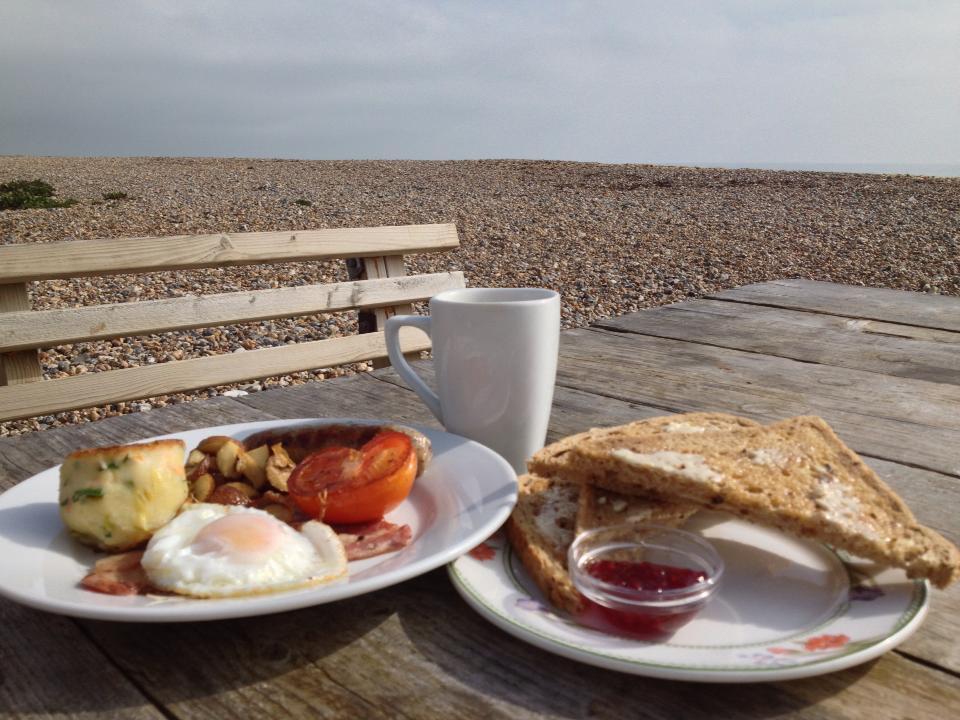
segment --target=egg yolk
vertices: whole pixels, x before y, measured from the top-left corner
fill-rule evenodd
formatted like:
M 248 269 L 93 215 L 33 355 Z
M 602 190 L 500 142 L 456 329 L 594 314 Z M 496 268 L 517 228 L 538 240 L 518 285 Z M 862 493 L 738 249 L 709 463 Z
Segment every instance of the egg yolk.
M 236 562 L 253 563 L 259 562 L 264 556 L 281 544 L 281 533 L 274 523 L 272 518 L 266 518 L 245 514 L 225 515 L 203 527 L 194 538 L 191 547 L 195 554 L 225 556 Z

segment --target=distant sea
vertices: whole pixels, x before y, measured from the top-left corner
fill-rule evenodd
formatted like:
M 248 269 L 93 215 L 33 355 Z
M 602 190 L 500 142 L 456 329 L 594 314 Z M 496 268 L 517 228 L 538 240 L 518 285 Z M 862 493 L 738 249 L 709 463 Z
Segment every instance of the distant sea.
M 743 168 L 777 170 L 811 171 L 853 173 L 898 174 L 949 177 L 960 177 L 960 164 L 852 164 L 830 163 L 689 163 L 689 165 L 700 167 L 715 167 L 731 169 Z

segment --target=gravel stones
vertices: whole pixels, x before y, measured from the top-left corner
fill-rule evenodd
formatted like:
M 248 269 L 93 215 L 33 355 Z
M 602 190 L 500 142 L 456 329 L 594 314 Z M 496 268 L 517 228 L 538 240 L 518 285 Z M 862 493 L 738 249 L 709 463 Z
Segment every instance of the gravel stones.
M 960 295 L 960 179 L 881 175 L 713 169 L 536 161 L 316 161 L 162 158 L 55 158 L 1 157 L 0 181 L 40 178 L 81 203 L 68 209 L 0 211 L 0 243 L 53 242 L 68 239 L 456 222 L 462 246 L 455 251 L 409 258 L 410 272 L 464 271 L 469 286 L 543 286 L 563 293 L 563 327 L 583 326 L 596 320 L 752 282 L 791 277 Z M 357 332 L 355 312 L 51 347 L 39 353 L 46 377 L 58 377 L 306 341 Z M 344 263 L 300 263 L 52 281 L 31 284 L 31 300 L 37 310 L 346 280 Z M 0 435 L 11 435 L 241 390 L 252 392 L 367 370 L 367 365 L 329 368 L 256 382 L 0 424 Z M 109 192 L 126 192 L 127 199 L 103 201 Z

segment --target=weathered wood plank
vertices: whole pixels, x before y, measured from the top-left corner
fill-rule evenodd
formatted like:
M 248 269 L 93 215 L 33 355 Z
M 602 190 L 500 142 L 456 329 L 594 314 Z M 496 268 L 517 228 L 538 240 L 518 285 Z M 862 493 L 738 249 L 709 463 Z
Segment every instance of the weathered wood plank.
M 197 358 L 148 366 L 94 373 L 24 385 L 0 387 L 0 420 L 36 416 L 54 412 L 179 392 L 187 390 L 286 374 L 310 369 L 357 362 L 387 356 L 383 332 L 321 340 L 244 352 Z M 428 349 L 431 345 L 426 335 L 414 328 L 403 328 L 400 335 L 401 347 L 408 352 Z
M 271 413 L 242 404 L 233 398 L 219 397 L 206 400 L 159 408 L 146 412 L 134 413 L 76 425 L 66 426 L 9 438 L 0 438 L 0 492 L 22 480 L 45 469 L 59 464 L 68 453 L 82 448 L 134 442 L 153 436 L 210 426 L 275 418 Z
M 381 419 L 404 423 L 412 423 L 441 429 L 440 425 L 415 394 L 399 385 L 378 381 L 379 373 L 392 371 L 382 371 L 254 393 L 237 399 L 240 403 L 278 417 L 294 418 L 309 417 L 331 417 Z
M 797 279 L 787 279 L 739 287 L 707 296 L 715 299 L 818 312 L 847 317 L 860 318 L 960 332 L 960 298 L 954 297 L 880 288 L 873 288 Z
M 396 255 L 391 256 L 371 257 L 362 259 L 364 276 L 369 280 L 378 279 L 401 278 L 407 275 L 403 257 Z M 410 302 L 398 302 L 389 307 L 384 304 L 374 310 L 374 315 L 376 319 L 376 330 L 384 330 L 386 318 L 399 314 L 412 314 L 413 310 Z
M 767 421 L 796 415 L 817 414 L 825 418 L 850 445 L 865 454 L 960 477 L 960 416 L 954 411 L 960 401 L 960 387 L 884 376 L 845 368 L 828 367 L 782 358 L 659 338 L 634 336 L 595 330 L 570 330 L 562 336 L 558 382 L 563 385 L 674 411 L 713 410 L 732 412 Z
M 737 303 L 701 300 L 662 307 L 599 322 L 597 327 L 736 349 L 828 365 L 868 371 L 887 375 L 960 385 L 960 350 L 953 344 L 864 332 L 863 322 L 828 315 Z M 960 343 L 960 332 L 955 336 Z
M 711 717 L 750 718 L 773 715 L 806 718 L 876 718 L 878 706 L 892 717 L 941 718 L 946 709 L 960 704 L 960 651 L 955 640 L 960 591 L 934 592 L 932 610 L 922 629 L 898 651 L 865 666 L 809 680 L 754 686 L 698 686 L 653 680 L 607 672 L 550 655 L 499 632 L 465 607 L 439 571 L 363 598 L 272 617 L 185 626 L 137 626 L 138 643 L 130 643 L 129 628 L 105 623 L 82 623 L 109 657 L 172 717 L 272 717 L 282 708 L 294 716 L 349 717 L 637 717 Z M 833 367 L 825 377 L 812 370 L 793 375 L 810 364 L 758 355 L 776 368 L 760 371 L 738 351 L 648 337 L 588 331 L 565 333 L 561 356 L 561 384 L 555 395 L 551 439 L 593 425 L 614 424 L 673 409 L 714 409 L 738 412 L 763 420 L 811 409 L 808 392 L 859 431 L 854 440 L 837 427 L 856 450 L 899 429 L 905 440 L 890 453 L 902 457 L 904 442 L 927 433 L 934 399 L 922 390 L 934 384 L 890 378 L 890 382 L 921 388 L 916 417 L 901 417 L 901 398 L 870 400 L 875 418 L 841 411 L 848 387 L 862 391 L 862 375 L 885 380 L 878 374 Z M 393 418 L 436 425 L 413 394 L 399 388 L 394 372 L 385 370 L 356 377 L 246 396 L 234 404 L 246 412 L 288 416 L 319 414 Z M 868 457 L 868 461 L 904 497 L 921 519 L 956 539 L 959 484 L 947 475 Z M 427 381 L 432 377 L 431 363 L 417 363 Z M 0 472 L 5 466 L 5 446 L 0 443 Z M 946 420 L 941 430 L 955 431 L 959 425 Z M 664 403 L 680 395 L 683 407 Z
M 844 322 L 866 334 L 925 340 L 942 344 L 946 343 L 955 345 L 960 344 L 960 333 L 943 330 L 861 319 L 845 319 Z
M 74 623 L 66 618 L 35 611 L 4 599 L 0 599 L 0 696 L 0 718 L 50 718 L 103 718 L 161 720 L 165 717 L 111 662 L 83 633 Z
M 960 483 L 947 475 L 867 457 L 866 461 L 904 500 L 923 523 L 939 531 L 956 544 L 960 545 L 960 522 L 956 509 L 960 504 Z M 555 394 L 548 442 L 553 441 L 595 426 L 610 426 L 665 414 L 663 409 L 618 400 L 566 387 L 557 387 Z M 960 584 L 945 591 L 933 590 L 931 609 L 924 624 L 916 634 L 900 648 L 905 652 L 960 675 L 960 644 L 956 643 L 957 625 L 960 615 Z M 417 368 L 427 378 L 428 371 Z M 735 413 L 735 407 L 727 410 Z
M 458 272 L 432 274 L 241 292 L 64 309 L 0 313 L 0 350 L 6 351 L 55 346 L 59 344 L 178 330 L 338 311 L 354 308 L 378 308 L 422 300 L 444 290 L 463 287 L 463 274 Z
M 379 418 L 438 426 L 413 393 L 396 386 L 400 381 L 390 369 L 376 373 L 258 393 L 234 400 L 225 398 L 161 409 L 137 415 L 132 415 L 0 441 L 0 484 L 7 485 L 59 462 L 66 453 L 78 447 L 129 441 L 164 432 L 229 422 L 249 421 L 271 417 L 348 416 Z M 959 540 L 953 510 L 960 502 L 960 488 L 942 475 L 872 459 L 868 461 L 904 497 L 922 520 Z M 664 413 L 657 408 L 624 402 L 560 386 L 556 394 L 549 440 L 595 425 L 615 424 Z M 960 597 L 957 592 L 934 593 L 934 607 L 923 628 L 904 648 L 914 655 L 960 671 L 960 651 L 953 639 L 954 619 L 960 615 Z M 432 376 L 429 362 L 420 362 L 418 369 L 429 381 Z
M 407 275 L 403 256 L 383 256 L 364 258 L 360 259 L 362 276 L 366 279 L 400 277 Z M 412 303 L 402 303 L 391 306 L 385 306 L 373 310 L 370 314 L 365 331 L 384 331 L 387 318 L 397 315 L 406 315 L 413 314 Z M 373 360 L 373 368 L 380 368 L 389 365 L 389 358 L 381 357 Z
M 42 371 L 37 354 L 33 349 L 14 352 L 0 352 L 0 386 L 15 385 L 37 381 L 42 378 Z M 0 285 L 0 323 L 10 316 L 17 316 L 30 310 L 30 302 L 27 287 L 25 283 Z M 5 335 L 0 329 L 0 340 Z
M 593 427 L 615 425 L 677 411 L 691 411 L 709 409 L 740 414 L 762 422 L 779 419 L 787 414 L 765 416 L 743 411 L 741 397 L 734 395 L 729 405 L 713 404 L 707 407 L 689 401 L 685 407 L 668 408 L 602 395 L 579 388 L 560 385 L 555 390 L 548 442 Z M 939 531 L 956 544 L 960 544 L 960 523 L 956 511 L 960 504 L 960 484 L 948 475 L 867 456 L 865 460 L 907 503 L 922 522 Z M 960 647 L 955 640 L 957 619 L 960 615 L 960 585 L 945 592 L 934 590 L 933 606 L 923 627 L 904 646 L 904 650 L 931 663 L 938 664 L 960 674 Z M 404 383 L 391 368 L 371 374 L 367 377 L 404 387 Z M 434 379 L 433 365 L 428 360 L 413 363 L 418 373 L 430 384 Z M 862 446 L 845 435 L 845 439 L 860 453 L 866 454 Z M 626 380 L 614 377 L 608 384 L 623 384 Z M 567 362 L 562 353 L 560 361 L 562 376 Z
M 609 672 L 552 655 L 502 633 L 467 608 L 452 589 L 441 570 L 355 600 L 256 619 L 162 627 L 146 625 L 138 627 L 139 643 L 133 644 L 121 625 L 83 622 L 113 659 L 171 713 L 182 718 L 272 717 L 280 706 L 293 717 L 516 718 L 570 717 L 635 718 L 746 718 L 775 715 L 802 718 L 859 718 L 875 720 L 880 702 L 890 717 L 942 718 L 943 709 L 960 702 L 960 685 L 954 677 L 890 653 L 871 664 L 835 674 L 801 681 L 752 686 L 697 686 Z
M 595 717 L 635 717 L 637 707 L 649 708 L 650 717 L 753 717 L 760 709 L 802 717 L 867 717 L 851 709 L 879 697 L 900 714 L 930 718 L 958 699 L 955 679 L 891 653 L 873 664 L 822 678 L 754 687 L 746 701 L 738 688 L 710 687 L 691 695 L 687 684 L 642 679 L 599 670 L 547 654 L 497 631 L 463 605 L 440 572 L 364 597 L 362 607 L 354 600 L 266 618 L 179 626 L 137 626 L 138 644 L 129 643 L 128 626 L 84 621 L 84 626 L 111 658 L 174 717 L 271 717 L 281 707 L 294 716 L 349 717 L 537 717 L 568 716 L 572 707 Z M 234 404 L 301 416 L 320 406 L 327 413 L 420 420 L 429 417 L 413 394 L 382 381 L 392 370 L 368 375 L 246 396 Z M 623 421 L 660 410 L 615 401 L 588 393 L 559 388 L 552 432 L 573 432 L 603 416 Z M 921 638 L 936 618 L 943 594 L 935 594 L 934 611 L 915 639 Z M 442 698 L 425 705 L 422 697 Z M 288 408 L 282 400 L 296 397 Z
M 421 225 L 301 230 L 145 238 L 81 240 L 53 243 L 11 245 L 0 247 L 0 284 L 45 279 L 124 273 L 163 271 L 209 267 L 386 255 L 439 251 L 459 246 L 456 229 L 452 223 Z
M 960 484 L 952 476 L 869 456 L 864 453 L 866 461 L 895 491 L 899 493 L 924 523 L 944 534 L 955 543 L 960 544 L 960 521 L 955 510 L 960 504 Z M 563 385 L 556 387 L 547 442 L 551 442 L 593 427 L 613 426 L 640 419 L 687 411 L 694 411 L 700 408 L 667 409 L 634 401 L 628 401 Z M 405 384 L 392 369 L 372 373 L 367 377 L 406 388 Z M 413 365 L 428 384 L 433 381 L 434 375 L 430 361 L 421 361 Z M 715 411 L 732 412 L 766 423 L 771 418 L 739 412 L 736 407 L 714 407 Z M 281 411 L 282 400 L 279 396 L 273 403 L 256 405 L 275 414 Z M 417 412 L 419 401 L 413 393 L 408 391 L 414 404 L 411 409 L 404 408 L 404 413 Z M 418 413 L 430 422 L 432 415 L 421 406 Z M 850 442 L 851 448 L 863 453 L 856 443 Z M 309 400 L 303 406 L 309 407 Z M 258 399 L 266 399 L 262 394 Z

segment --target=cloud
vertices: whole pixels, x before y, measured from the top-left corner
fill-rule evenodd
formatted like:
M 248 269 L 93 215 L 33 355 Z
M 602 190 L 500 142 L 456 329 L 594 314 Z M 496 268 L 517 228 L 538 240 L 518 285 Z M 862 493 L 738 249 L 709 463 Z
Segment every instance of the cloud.
M 523 157 L 628 162 L 960 162 L 960 93 L 956 92 L 956 68 L 960 66 L 960 5 L 950 2 L 789 3 L 785 2 L 423 2 L 162 2 L 6 0 L 0 8 L 0 153 L 99 155 L 213 155 L 319 158 L 412 158 Z

